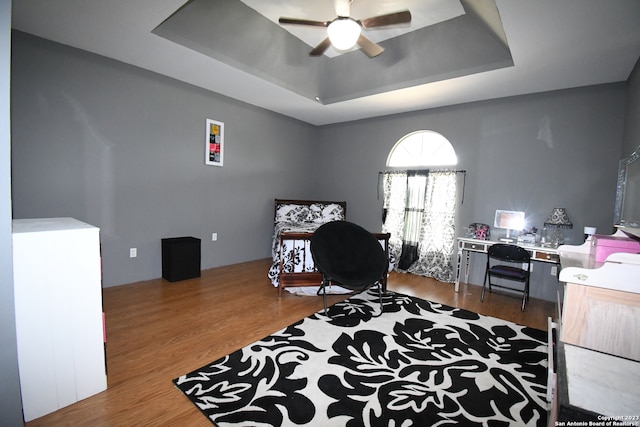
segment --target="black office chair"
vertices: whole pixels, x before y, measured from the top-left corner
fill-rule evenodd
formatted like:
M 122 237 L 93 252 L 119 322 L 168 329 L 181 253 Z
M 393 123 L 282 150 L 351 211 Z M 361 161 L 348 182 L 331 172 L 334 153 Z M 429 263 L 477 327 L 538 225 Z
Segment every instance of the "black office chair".
M 529 289 L 531 266 L 531 256 L 529 252 L 523 248 L 515 245 L 507 244 L 493 244 L 488 248 L 487 255 L 487 262 L 481 297 L 481 301 L 484 301 L 485 292 L 487 281 L 489 285 L 489 292 L 491 292 L 493 286 L 523 293 L 521 310 L 524 311 L 526 303 L 529 297 Z M 492 283 L 492 278 L 496 278 L 520 282 L 524 285 L 523 289 Z M 526 269 L 520 268 L 526 263 L 527 265 Z
M 324 310 L 327 315 L 326 292 L 332 282 L 352 291 L 362 291 L 377 284 L 380 303 L 380 313 L 382 313 L 383 306 L 382 299 L 382 282 L 387 274 L 388 261 L 378 240 L 369 232 L 358 225 L 345 221 L 334 221 L 322 225 L 312 235 L 310 247 L 316 268 L 323 276 L 322 284 L 318 292 L 323 294 Z

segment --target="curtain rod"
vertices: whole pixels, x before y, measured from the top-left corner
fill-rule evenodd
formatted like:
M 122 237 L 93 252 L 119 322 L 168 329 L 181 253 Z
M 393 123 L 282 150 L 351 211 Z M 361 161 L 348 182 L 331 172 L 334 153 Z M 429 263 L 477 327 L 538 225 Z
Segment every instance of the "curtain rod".
M 439 173 L 444 173 L 449 172 L 462 173 L 466 174 L 466 170 L 441 169 L 439 169 L 433 170 L 429 169 L 410 169 L 406 170 L 397 170 L 379 171 L 378 174 L 396 174 L 394 173 L 400 174 L 410 172 L 418 172 Z

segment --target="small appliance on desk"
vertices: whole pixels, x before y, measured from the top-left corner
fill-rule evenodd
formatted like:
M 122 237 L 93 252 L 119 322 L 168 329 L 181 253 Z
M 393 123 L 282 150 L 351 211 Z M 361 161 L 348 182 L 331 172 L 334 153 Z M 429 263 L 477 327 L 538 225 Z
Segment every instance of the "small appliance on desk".
M 536 238 L 535 234 L 523 234 L 517 237 L 517 244 L 519 245 L 523 245 L 534 246 L 536 243 Z

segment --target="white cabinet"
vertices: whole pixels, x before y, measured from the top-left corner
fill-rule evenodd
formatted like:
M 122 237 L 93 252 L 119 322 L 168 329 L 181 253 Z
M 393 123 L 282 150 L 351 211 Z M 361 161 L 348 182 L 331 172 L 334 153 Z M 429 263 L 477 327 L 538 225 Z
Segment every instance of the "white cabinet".
M 556 419 L 563 422 L 576 420 L 576 414 L 595 422 L 599 420 L 595 414 L 614 417 L 637 416 L 640 400 L 637 386 L 640 382 L 640 345 L 638 341 L 638 332 L 640 325 L 640 254 L 616 253 L 609 255 L 604 263 L 595 263 L 593 257 L 582 246 L 573 251 L 568 245 L 559 248 L 563 268 L 559 277 L 565 288 L 562 315 L 559 320 L 560 332 L 558 347 L 558 382 L 557 405 L 551 413 L 549 425 L 558 425 L 553 423 Z M 619 418 L 619 420 L 630 420 L 637 423 L 637 419 Z
M 107 387 L 105 363 L 102 307 L 101 266 L 98 228 L 71 218 L 52 218 L 48 219 L 18 219 L 13 222 L 14 290 L 19 370 L 25 422 L 29 421 L 102 391 Z

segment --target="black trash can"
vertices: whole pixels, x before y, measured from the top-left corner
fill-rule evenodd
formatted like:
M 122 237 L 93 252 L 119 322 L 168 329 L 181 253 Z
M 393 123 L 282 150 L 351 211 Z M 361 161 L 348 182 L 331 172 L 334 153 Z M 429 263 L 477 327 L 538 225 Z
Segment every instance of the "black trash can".
M 201 240 L 193 237 L 177 237 L 175 238 L 166 238 L 162 239 L 162 277 L 171 282 L 200 277 L 201 273 Z

